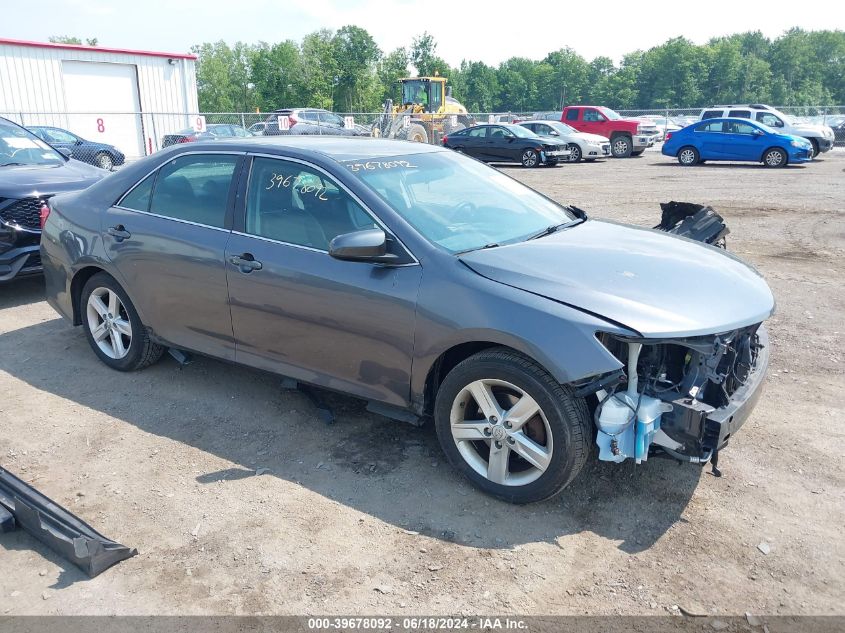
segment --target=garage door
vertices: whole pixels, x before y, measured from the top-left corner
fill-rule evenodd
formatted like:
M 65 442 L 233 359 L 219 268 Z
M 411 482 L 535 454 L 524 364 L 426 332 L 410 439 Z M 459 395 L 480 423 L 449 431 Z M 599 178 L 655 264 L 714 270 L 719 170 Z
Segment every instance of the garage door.
M 68 124 L 71 131 L 88 140 L 107 143 L 115 145 L 130 158 L 144 156 L 143 132 L 139 113 L 140 107 L 136 66 L 132 65 L 110 63 L 63 61 L 62 68 L 66 107 L 68 112 L 85 114 L 73 114 L 68 117 Z

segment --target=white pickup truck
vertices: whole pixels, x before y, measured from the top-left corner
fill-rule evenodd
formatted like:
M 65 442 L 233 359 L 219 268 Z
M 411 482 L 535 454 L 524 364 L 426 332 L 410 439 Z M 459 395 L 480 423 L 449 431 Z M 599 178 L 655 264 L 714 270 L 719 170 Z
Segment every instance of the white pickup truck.
M 813 145 L 813 157 L 822 152 L 826 152 L 833 148 L 834 140 L 834 131 L 828 126 L 802 122 L 771 107 L 763 104 L 747 104 L 745 105 L 721 105 L 703 109 L 700 116 L 702 120 L 711 118 L 734 117 L 751 119 L 770 127 L 781 133 L 789 134 L 806 138 Z

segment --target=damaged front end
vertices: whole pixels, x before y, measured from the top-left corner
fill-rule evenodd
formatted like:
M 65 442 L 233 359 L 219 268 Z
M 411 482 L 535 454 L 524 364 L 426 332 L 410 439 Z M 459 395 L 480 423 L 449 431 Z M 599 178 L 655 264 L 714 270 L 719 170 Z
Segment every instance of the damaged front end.
M 594 393 L 597 400 L 594 415 L 601 460 L 620 462 L 630 457 L 639 463 L 658 451 L 681 461 L 704 464 L 711 460 L 727 443 L 732 434 L 741 427 L 760 397 L 769 359 L 768 338 L 763 324 L 757 324 L 732 331 L 713 335 L 671 339 L 650 339 L 626 338 L 600 333 L 598 340 L 628 368 L 581 386 L 580 394 Z

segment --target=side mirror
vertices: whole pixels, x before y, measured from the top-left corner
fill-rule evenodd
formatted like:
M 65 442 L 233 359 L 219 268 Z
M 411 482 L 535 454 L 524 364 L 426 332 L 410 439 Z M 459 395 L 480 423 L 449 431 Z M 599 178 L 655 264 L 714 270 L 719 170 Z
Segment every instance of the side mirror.
M 560 136 L 559 132 L 555 130 L 552 130 L 550 133 L 551 136 Z
M 69 159 L 72 157 L 72 152 L 70 149 L 66 148 L 62 147 L 64 148 L 58 148 L 57 151 L 66 158 Z
M 75 145 L 80 146 L 84 143 L 83 142 L 81 139 L 77 139 L 75 143 Z
M 398 259 L 395 255 L 387 253 L 387 240 L 385 232 L 381 229 L 374 228 L 338 235 L 332 240 L 329 246 L 329 255 L 339 260 L 378 263 L 391 263 Z

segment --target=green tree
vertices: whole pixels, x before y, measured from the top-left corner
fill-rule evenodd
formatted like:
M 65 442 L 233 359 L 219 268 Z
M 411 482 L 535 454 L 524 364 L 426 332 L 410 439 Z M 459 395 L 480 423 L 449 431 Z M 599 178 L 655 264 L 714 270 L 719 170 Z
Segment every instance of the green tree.
M 192 47 L 192 52 L 197 55 L 196 72 L 199 109 L 204 112 L 243 112 L 251 110 L 256 102 L 251 81 L 251 67 L 253 48 L 241 42 L 237 42 L 231 47 L 223 41 L 215 43 L 207 43 Z
M 436 56 L 436 51 L 437 45 L 432 35 L 425 31 L 422 35 L 414 38 L 410 50 L 410 60 L 419 76 L 432 76 L 436 73 L 444 76 L 448 76 L 450 70 L 448 64 L 442 59 Z
M 306 104 L 312 107 L 333 108 L 333 95 L 336 84 L 339 80 L 337 64 L 334 56 L 333 35 L 329 29 L 322 29 L 305 36 L 301 46 L 303 61 L 303 75 L 304 85 L 307 86 Z
M 308 91 L 304 83 L 304 65 L 298 44 L 290 39 L 286 41 L 271 45 L 261 41 L 252 52 L 250 74 L 254 89 L 255 100 L 253 107 L 268 110 L 284 107 L 298 107 L 307 99 Z
M 348 112 L 357 111 L 371 111 L 377 108 L 380 95 L 380 86 L 376 80 L 376 65 L 382 54 L 371 35 L 366 30 L 352 25 L 343 27 L 336 32 L 331 41 L 335 67 L 337 71 L 336 78 L 336 85 L 333 97 L 334 106 Z
M 380 102 L 383 102 L 390 98 L 395 104 L 401 97 L 401 88 L 398 80 L 405 77 L 409 76 L 408 65 L 409 58 L 408 51 L 404 48 L 398 48 L 393 51 L 381 59 L 378 65 L 378 75 L 382 90 Z
M 48 39 L 49 42 L 54 43 L 78 45 L 82 45 L 83 41 L 79 37 L 65 36 L 50 36 Z M 89 46 L 98 46 L 98 38 L 94 38 L 86 38 L 85 43 Z

